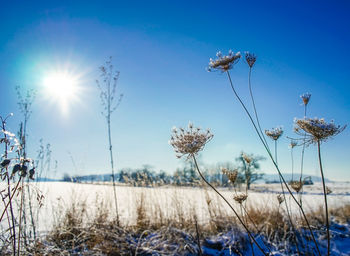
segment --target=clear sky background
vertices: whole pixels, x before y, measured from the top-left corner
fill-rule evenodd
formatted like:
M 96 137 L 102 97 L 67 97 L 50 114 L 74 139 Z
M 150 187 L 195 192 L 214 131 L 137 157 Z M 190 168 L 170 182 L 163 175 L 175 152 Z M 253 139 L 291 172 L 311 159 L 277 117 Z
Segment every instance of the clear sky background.
M 126 96 L 112 118 L 112 133 L 117 169 L 127 167 L 136 168 L 146 164 L 171 172 L 183 164 L 176 156 L 168 143 L 172 126 L 186 126 L 189 121 L 204 128 L 211 128 L 214 136 L 201 155 L 202 164 L 212 164 L 224 161 L 233 161 L 241 151 L 267 156 L 264 150 L 230 88 L 226 75 L 219 72 L 208 73 L 206 69 L 210 57 L 214 57 L 217 51 L 249 51 L 255 53 L 258 57 L 252 76 L 252 82 L 263 129 L 283 125 L 285 132 L 279 144 L 279 159 L 283 172 L 291 172 L 291 163 L 287 135 L 293 136 L 293 117 L 303 117 L 300 95 L 309 91 L 312 95 L 309 105 L 309 117 L 324 117 L 328 121 L 332 119 L 339 124 L 349 124 L 350 110 L 349 68 L 350 22 L 349 16 L 350 6 L 348 1 L 44 1 L 9 1 L 1 3 L 0 16 L 0 96 L 1 116 L 13 111 L 14 115 L 8 123 L 10 130 L 17 131 L 21 117 L 16 102 L 15 86 L 19 85 L 25 90 L 32 88 L 37 90 L 38 94 L 33 106 L 28 128 L 29 155 L 35 158 L 40 138 L 52 145 L 53 158 L 58 160 L 58 176 L 62 176 L 64 172 L 75 174 L 109 173 L 109 160 L 106 122 L 100 113 L 102 109 L 95 81 L 99 76 L 98 67 L 112 55 L 115 67 L 120 71 L 118 90 Z M 79 85 L 83 89 L 79 95 L 80 101 L 70 103 L 69 113 L 64 114 L 53 98 L 49 99 L 42 89 L 43 78 L 54 69 L 65 70 L 79 76 Z M 349 155 L 350 127 L 344 132 L 322 146 L 325 172 L 327 177 L 334 180 L 350 180 Z M 235 86 L 250 107 L 247 83 L 248 66 L 242 59 L 231 72 Z M 305 172 L 314 175 L 319 173 L 316 148 L 310 145 L 306 152 Z M 270 162 L 266 159 L 261 168 L 266 173 L 276 173 Z M 300 152 L 299 148 L 295 152 L 295 160 L 299 164 Z M 69 152 L 77 163 L 78 171 L 74 169 Z

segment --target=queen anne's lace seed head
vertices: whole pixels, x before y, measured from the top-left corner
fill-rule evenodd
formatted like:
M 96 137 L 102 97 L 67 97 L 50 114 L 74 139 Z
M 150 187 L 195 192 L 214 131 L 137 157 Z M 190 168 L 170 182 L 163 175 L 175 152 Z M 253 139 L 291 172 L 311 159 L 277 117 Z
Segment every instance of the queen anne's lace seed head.
M 270 130 L 265 130 L 265 134 L 269 137 L 274 140 L 278 140 L 282 135 L 283 134 L 283 130 L 282 127 L 276 127 L 278 128 L 273 128 Z
M 304 184 L 303 180 L 302 182 L 298 181 L 292 181 L 290 184 L 293 189 L 298 193 L 302 188 Z
M 300 96 L 300 97 L 302 100 L 304 105 L 306 106 L 308 103 L 310 99 L 311 95 L 310 93 L 305 93 Z
M 227 168 L 223 168 L 222 171 L 223 174 L 226 175 L 229 180 L 232 184 L 234 184 L 236 180 L 238 175 L 238 171 L 236 170 L 231 171 L 226 169 Z
M 241 57 L 241 56 L 240 52 L 234 53 L 234 52 L 230 50 L 228 55 L 224 56 L 220 51 L 216 53 L 217 59 L 213 60 L 214 59 L 210 59 L 208 70 L 208 71 L 219 70 L 223 71 L 224 72 L 229 70 L 238 62 Z
M 247 53 L 246 51 L 245 56 L 246 61 L 250 68 L 252 68 L 256 61 L 256 55 L 248 52 Z
M 188 130 L 181 128 L 178 129 L 173 127 L 172 131 L 173 133 L 169 142 L 173 147 L 176 153 L 178 158 L 180 158 L 185 155 L 190 156 L 196 154 L 203 149 L 206 143 L 212 139 L 213 135 L 209 130 L 203 131 L 199 128 L 194 128 L 193 124 L 189 122 Z
M 305 136 L 304 131 L 305 132 L 307 137 L 305 141 L 306 145 L 309 145 L 315 143 L 321 142 L 333 137 L 343 131 L 346 127 L 346 125 L 342 126 L 334 124 L 334 120 L 328 123 L 322 118 L 321 119 L 317 118 L 306 118 L 304 119 L 295 119 L 295 125 L 294 131 L 298 134 L 302 136 Z
M 248 195 L 244 193 L 239 193 L 241 194 L 238 194 L 234 196 L 234 200 L 240 204 L 241 204 L 247 199 Z

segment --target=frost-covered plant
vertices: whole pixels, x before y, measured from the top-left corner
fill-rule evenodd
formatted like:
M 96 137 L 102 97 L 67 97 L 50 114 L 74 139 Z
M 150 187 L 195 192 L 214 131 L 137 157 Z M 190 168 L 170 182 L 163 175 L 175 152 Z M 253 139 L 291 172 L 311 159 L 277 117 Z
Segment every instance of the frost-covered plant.
M 6 181 L 6 187 L 2 189 L 0 193 L 1 195 L 4 208 L 0 213 L 0 223 L 5 216 L 6 216 L 8 228 L 7 230 L 10 234 L 10 241 L 3 241 L 6 243 L 11 243 L 12 251 L 13 254 L 20 253 L 22 220 L 22 216 L 24 203 L 23 198 L 24 187 L 23 182 L 25 178 L 34 179 L 35 171 L 33 159 L 23 157 L 22 154 L 23 146 L 13 133 L 9 132 L 6 127 L 7 119 L 13 114 L 9 114 L 5 119 L 0 116 L 1 127 L 0 136 L 0 145 L 4 147 L 4 152 L 1 156 L 0 171 L 0 175 L 1 179 Z M 14 196 L 19 193 L 21 197 L 18 211 L 19 215 L 18 220 L 15 212 L 13 202 Z M 41 200 L 43 196 L 39 195 L 38 199 Z M 16 230 L 17 226 L 19 230 Z
M 177 154 L 177 158 L 181 158 L 183 156 L 192 157 L 190 156 L 195 155 L 204 148 L 205 144 L 210 141 L 214 137 L 210 130 L 202 131 L 201 128 L 194 128 L 192 123 L 189 123 L 187 132 L 186 129 L 173 127 L 172 131 L 174 135 L 172 135 L 169 143 L 174 147 L 174 149 Z
M 311 227 L 306 215 L 302 207 L 302 205 L 293 194 L 289 186 L 283 176 L 277 163 L 272 154 L 261 127 L 257 112 L 253 95 L 251 87 L 251 73 L 252 69 L 255 64 L 256 60 L 256 56 L 248 53 L 246 55 L 246 61 L 249 67 L 249 89 L 254 110 L 255 120 L 253 119 L 252 115 L 245 104 L 242 99 L 237 92 L 233 84 L 229 71 L 237 62 L 241 56 L 240 54 L 234 54 L 231 50 L 227 56 L 222 56 L 221 51 L 217 55 L 219 59 L 215 60 L 210 59 L 208 71 L 219 70 L 226 73 L 232 90 L 235 96 L 243 108 L 248 117 L 252 124 L 260 140 L 267 152 L 270 158 L 278 173 L 283 184 L 287 188 L 288 192 L 295 202 L 299 208 L 310 232 L 311 236 L 316 248 L 318 256 L 321 255 L 320 251 Z
M 199 174 L 205 183 L 213 189 L 225 202 L 231 209 L 241 224 L 247 232 L 249 236 L 263 254 L 267 255 L 265 252 L 256 240 L 250 231 L 244 220 L 240 217 L 238 213 L 225 197 L 206 179 L 200 170 L 196 158 L 197 153 L 203 150 L 205 145 L 209 141 L 213 138 L 213 134 L 209 130 L 202 132 L 200 128 L 195 128 L 192 123 L 189 123 L 187 131 L 183 128 L 179 128 L 174 127 L 172 130 L 172 135 L 169 144 L 173 147 L 177 157 L 180 158 L 185 155 L 188 159 L 192 158 L 194 162 L 196 168 Z
M 208 70 L 209 71 L 220 70 L 223 72 L 228 71 L 228 70 L 233 68 L 234 65 L 238 62 L 241 57 L 241 53 L 240 52 L 234 53 L 234 52 L 230 50 L 228 54 L 229 55 L 223 55 L 220 51 L 216 53 L 217 59 L 213 60 L 214 59 L 210 59 Z
M 265 130 L 265 134 L 270 138 L 275 141 L 276 141 L 282 136 L 283 132 L 283 131 L 282 127 L 275 127 L 277 128 L 273 128 L 270 130 Z
M 347 126 L 343 126 L 337 125 L 332 121 L 328 123 L 322 118 L 307 118 L 303 119 L 295 119 L 295 123 L 296 125 L 294 129 L 298 135 L 303 135 L 303 130 L 307 136 L 305 141 L 306 145 L 315 144 L 326 141 L 331 138 L 342 132 Z
M 318 157 L 321 175 L 322 179 L 323 189 L 325 208 L 326 224 L 327 230 L 327 255 L 330 255 L 330 241 L 329 220 L 328 213 L 327 194 L 327 188 L 325 184 L 325 181 L 323 169 L 321 155 L 321 142 L 324 142 L 342 132 L 346 127 L 346 125 L 344 126 L 337 125 L 332 121 L 328 123 L 322 118 L 321 119 L 317 118 L 305 118 L 303 119 L 295 119 L 295 132 L 299 135 L 304 135 L 303 141 L 304 145 L 317 144 L 318 152 Z

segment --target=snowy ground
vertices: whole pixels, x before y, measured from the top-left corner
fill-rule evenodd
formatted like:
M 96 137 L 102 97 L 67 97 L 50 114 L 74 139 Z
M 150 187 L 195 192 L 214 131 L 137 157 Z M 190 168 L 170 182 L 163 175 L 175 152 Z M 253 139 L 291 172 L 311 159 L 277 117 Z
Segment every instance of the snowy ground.
M 217 207 L 230 214 L 230 210 L 216 194 L 209 189 L 182 187 L 165 187 L 151 188 L 131 187 L 122 185 L 117 187 L 118 206 L 121 219 L 124 223 L 130 224 L 134 224 L 136 219 L 136 209 L 142 195 L 144 196 L 144 200 L 147 212 L 150 216 L 155 215 L 157 211 L 161 211 L 164 217 L 176 216 L 180 210 L 186 216 L 196 213 L 200 223 L 206 223 L 209 219 L 208 207 L 206 201 L 208 195 Z M 65 208 L 70 207 L 73 202 L 85 202 L 91 216 L 98 205 L 96 202 L 103 200 L 106 206 L 114 214 L 113 195 L 113 188 L 109 185 L 83 184 L 59 182 L 44 182 L 33 185 L 40 189 L 45 197 L 44 201 L 44 205 L 40 211 L 40 230 L 45 231 L 51 228 L 56 216 Z M 258 185 L 253 185 L 248 197 L 247 204 L 254 207 L 273 208 L 278 207 L 277 195 L 281 192 L 281 188 L 279 184 L 260 184 Z M 328 196 L 329 208 L 340 206 L 346 204 L 350 204 L 350 183 L 332 183 L 328 185 L 333 192 Z M 323 197 L 321 191 L 321 184 L 316 184 L 309 186 L 304 186 L 304 192 L 303 199 L 305 211 L 317 210 L 323 203 Z M 219 189 L 227 199 L 234 205 L 238 206 L 232 198 L 235 192 L 233 189 Z M 292 209 L 294 212 L 298 209 L 296 205 L 292 203 Z
M 200 223 L 207 223 L 210 218 L 208 210 L 207 199 L 210 198 L 211 202 L 216 208 L 221 210 L 228 215 L 232 215 L 231 211 L 211 189 L 169 186 L 150 188 L 131 187 L 123 185 L 117 185 L 117 191 L 119 212 L 121 220 L 124 224 L 135 224 L 137 215 L 136 210 L 143 196 L 146 213 L 151 219 L 155 219 L 161 214 L 166 218 L 176 218 L 180 213 L 189 218 L 196 214 Z M 95 212 L 102 202 L 105 209 L 114 215 L 113 188 L 110 184 L 85 184 L 58 182 L 41 182 L 29 184 L 32 192 L 40 190 L 44 197 L 43 206 L 39 212 L 37 226 L 42 233 L 51 229 L 65 210 L 71 208 L 72 203 L 86 203 L 87 216 L 93 218 Z M 281 193 L 281 188 L 279 184 L 254 184 L 249 192 L 247 204 L 253 207 L 264 208 L 278 208 L 277 195 Z M 204 255 L 231 255 L 230 246 L 236 247 L 241 235 L 230 232 L 224 234 L 220 234 L 204 240 L 202 247 Z M 350 229 L 349 224 L 339 225 L 334 223 L 331 228 L 332 232 L 332 255 L 350 255 Z M 350 183 L 328 183 L 327 185 L 332 191 L 328 198 L 329 202 L 329 209 L 350 203 Z M 319 182 L 313 185 L 304 186 L 303 204 L 306 212 L 316 210 L 323 205 L 322 187 Z M 234 206 L 239 207 L 232 197 L 237 192 L 232 188 L 221 188 L 221 192 Z M 324 231 L 315 234 L 321 242 L 325 244 Z M 275 255 L 290 255 L 282 252 L 278 247 L 272 249 Z M 292 203 L 292 211 L 297 212 L 297 206 Z M 250 247 L 248 246 L 246 255 L 251 255 Z M 145 244 L 152 235 L 144 238 Z M 260 255 L 259 250 L 255 250 L 255 255 Z M 192 242 L 193 249 L 198 245 Z M 326 247 L 321 248 L 323 254 Z M 1 189 L 5 183 L 0 183 Z M 286 195 L 289 201 L 290 196 Z

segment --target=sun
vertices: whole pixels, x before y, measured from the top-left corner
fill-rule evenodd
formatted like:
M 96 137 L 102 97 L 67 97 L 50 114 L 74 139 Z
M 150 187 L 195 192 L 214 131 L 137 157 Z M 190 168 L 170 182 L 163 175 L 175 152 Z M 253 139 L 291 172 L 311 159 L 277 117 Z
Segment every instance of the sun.
M 45 96 L 53 102 L 60 104 L 61 111 L 65 114 L 68 112 L 70 104 L 79 99 L 80 88 L 78 82 L 78 78 L 72 74 L 66 71 L 57 71 L 50 73 L 44 77 L 43 81 L 44 91 Z

